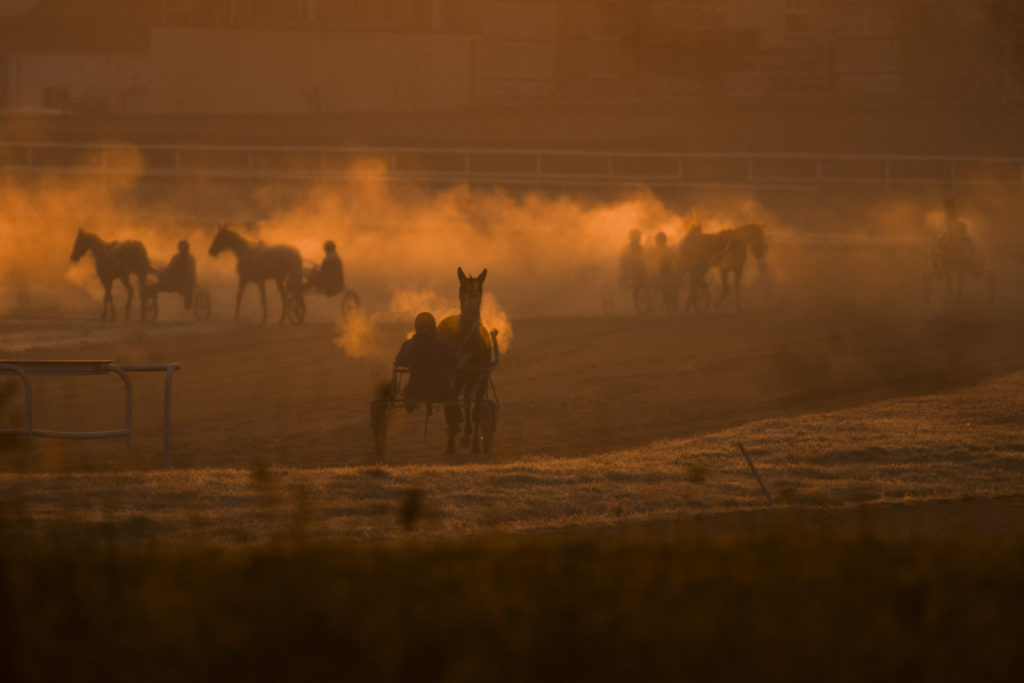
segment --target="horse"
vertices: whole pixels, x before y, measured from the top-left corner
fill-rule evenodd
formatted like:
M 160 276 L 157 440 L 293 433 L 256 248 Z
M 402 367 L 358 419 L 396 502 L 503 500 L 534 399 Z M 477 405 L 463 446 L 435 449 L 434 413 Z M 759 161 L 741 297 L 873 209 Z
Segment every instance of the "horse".
M 214 257 L 226 249 L 233 251 L 236 257 L 239 280 L 236 301 L 235 319 L 239 318 L 241 301 L 246 285 L 251 282 L 255 283 L 259 289 L 263 314 L 261 322 L 266 323 L 267 311 L 265 280 L 272 280 L 276 282 L 281 300 L 281 314 L 280 323 L 284 323 L 288 312 L 289 295 L 297 300 L 300 306 L 304 308 L 302 296 L 302 259 L 298 249 L 285 245 L 267 245 L 261 242 L 251 243 L 243 237 L 225 226 L 221 225 L 209 249 L 209 254 Z
M 926 299 L 931 300 L 931 280 L 936 279 L 944 280 L 947 300 L 960 300 L 963 296 L 963 285 L 965 276 L 969 275 L 982 277 L 987 275 L 990 298 L 994 298 L 994 280 L 987 268 L 983 252 L 978 241 L 968 233 L 965 224 L 959 223 L 952 228 L 941 233 L 934 238 L 931 245 L 931 270 L 924 275 Z
M 496 332 L 489 334 L 481 321 L 480 311 L 482 300 L 483 286 L 487 273 L 486 268 L 476 277 L 467 277 L 460 266 L 457 271 L 460 283 L 459 290 L 460 314 L 446 317 L 438 325 L 437 334 L 451 345 L 456 352 L 458 359 L 455 382 L 456 391 L 465 406 L 464 432 L 461 441 L 463 449 L 472 443 L 472 453 L 480 453 L 480 439 L 481 417 L 472 410 L 474 403 L 478 405 L 484 399 L 491 370 Z M 458 429 L 457 424 L 449 427 L 448 442 L 448 453 L 454 453 L 454 436 Z
M 711 268 L 718 268 L 721 278 L 722 292 L 715 304 L 717 309 L 730 293 L 729 275 L 732 274 L 736 292 L 735 297 L 736 310 L 741 310 L 740 284 L 748 250 L 752 253 L 758 266 L 759 276 L 768 273 L 765 257 L 764 228 L 761 224 L 751 223 L 739 227 L 708 234 L 703 233 L 699 225 L 692 227 L 680 244 L 680 261 L 682 268 L 690 273 L 690 291 L 685 308 L 688 312 L 696 306 L 695 296 L 707 293 L 706 275 Z
M 130 318 L 130 307 L 134 292 L 130 280 L 132 273 L 136 276 L 139 286 L 141 307 L 141 292 L 145 286 L 147 274 L 151 271 L 146 249 L 140 241 L 106 242 L 94 234 L 79 229 L 71 255 L 71 261 L 76 263 L 90 250 L 93 254 L 97 273 L 105 290 L 101 320 L 106 319 L 109 312 L 112 321 L 117 317 L 112 296 L 112 287 L 115 280 L 121 280 L 127 292 L 127 300 L 125 306 L 125 319 Z

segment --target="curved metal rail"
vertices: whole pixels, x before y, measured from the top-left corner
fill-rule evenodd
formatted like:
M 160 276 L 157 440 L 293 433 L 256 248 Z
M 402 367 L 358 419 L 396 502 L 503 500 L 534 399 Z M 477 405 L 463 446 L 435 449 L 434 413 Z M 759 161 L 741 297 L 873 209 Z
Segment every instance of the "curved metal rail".
M 163 446 L 164 468 L 170 467 L 170 434 L 172 381 L 173 373 L 180 369 L 180 364 L 175 362 L 166 364 L 120 364 L 112 361 L 70 360 L 0 360 L 0 373 L 17 375 L 21 380 L 24 391 L 24 419 L 22 427 L 0 429 L 0 435 L 23 435 L 28 437 L 31 446 L 31 438 L 85 439 L 126 438 L 126 449 L 130 452 L 132 435 L 134 431 L 133 414 L 133 389 L 129 373 L 152 372 L 164 372 L 164 407 Z M 125 424 L 123 428 L 108 430 L 74 431 L 38 428 L 34 422 L 32 376 L 77 376 L 114 374 L 120 377 L 125 389 Z

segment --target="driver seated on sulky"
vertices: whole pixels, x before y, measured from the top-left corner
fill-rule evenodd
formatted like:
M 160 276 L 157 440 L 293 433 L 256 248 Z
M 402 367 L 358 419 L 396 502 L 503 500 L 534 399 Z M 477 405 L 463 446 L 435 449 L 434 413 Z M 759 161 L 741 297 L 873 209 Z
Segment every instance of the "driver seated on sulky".
M 403 343 L 395 359 L 395 366 L 408 368 L 409 375 L 403 394 L 406 409 L 410 412 L 420 403 L 442 403 L 445 407 L 445 416 L 449 434 L 456 433 L 461 417 L 455 385 L 455 371 L 458 360 L 456 353 L 446 341 L 437 335 L 437 327 L 435 317 L 427 311 L 417 315 L 414 324 L 415 334 Z
M 327 240 L 323 246 L 325 255 L 320 266 L 312 270 L 305 289 L 312 289 L 322 292 L 328 296 L 332 296 L 341 293 L 345 288 L 342 262 L 337 252 L 335 243 L 331 240 Z
M 190 309 L 196 285 L 196 265 L 194 257 L 190 253 L 189 243 L 185 240 L 181 240 L 178 244 L 178 253 L 174 255 L 159 279 L 163 289 L 180 293 L 184 295 L 186 311 Z

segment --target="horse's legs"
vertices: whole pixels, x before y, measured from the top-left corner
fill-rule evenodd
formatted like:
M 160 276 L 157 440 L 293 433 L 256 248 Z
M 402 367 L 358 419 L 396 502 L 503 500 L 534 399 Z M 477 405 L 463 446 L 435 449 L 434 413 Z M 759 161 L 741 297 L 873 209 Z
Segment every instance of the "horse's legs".
M 472 417 L 473 424 L 472 429 L 472 443 L 471 452 L 478 455 L 481 451 L 481 432 L 480 417 L 477 413 L 477 411 L 473 411 L 474 413 Z M 474 393 L 474 404 L 478 409 L 484 397 L 484 386 L 480 385 Z
M 718 299 L 715 304 L 715 308 L 719 308 L 725 300 L 729 293 L 728 271 L 723 268 L 719 270 L 722 287 L 722 291 Z
M 143 293 L 145 292 L 146 282 L 146 275 L 142 273 L 137 274 L 139 293 L 140 291 L 140 320 L 143 316 L 143 309 L 145 305 L 143 298 Z
M 121 280 L 126 290 L 127 294 L 125 313 L 125 318 L 126 320 L 130 319 L 130 307 L 133 297 L 133 289 L 130 282 L 130 274 L 124 276 Z
M 735 301 L 736 311 L 738 312 L 742 310 L 741 302 L 740 298 L 742 273 L 743 268 L 740 266 L 734 271 Z
M 447 440 L 445 454 L 450 455 L 455 455 L 455 436 L 459 430 L 458 424 L 460 417 L 458 399 L 456 395 L 452 401 L 446 402 L 444 407 L 446 424 L 446 430 Z
M 107 318 L 108 308 L 111 315 L 111 320 L 116 319 L 116 312 L 113 305 L 112 294 L 112 282 L 110 283 L 104 283 L 105 291 L 103 301 L 103 307 L 101 316 L 101 320 L 105 320 Z
M 280 298 L 281 304 L 281 316 L 278 324 L 285 324 L 288 307 L 288 304 L 284 280 L 278 279 L 276 283 Z
M 236 296 L 236 308 L 234 316 L 236 320 L 239 318 L 240 312 L 240 306 L 242 299 L 243 294 L 247 281 L 240 279 Z
M 263 313 L 261 321 L 262 323 L 266 323 L 267 313 L 267 303 L 266 296 L 265 281 L 258 281 L 257 283 L 259 290 L 262 309 L 262 313 Z
M 462 401 L 463 399 L 464 420 L 465 420 L 461 444 L 463 448 L 469 446 L 472 437 L 473 427 L 472 404 L 472 394 L 470 386 L 467 384 L 463 391 Z

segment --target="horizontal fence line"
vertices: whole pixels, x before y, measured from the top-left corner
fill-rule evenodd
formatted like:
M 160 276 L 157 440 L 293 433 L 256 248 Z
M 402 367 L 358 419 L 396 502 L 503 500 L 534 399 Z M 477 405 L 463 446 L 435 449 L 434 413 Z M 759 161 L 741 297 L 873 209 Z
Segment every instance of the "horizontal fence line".
M 678 153 L 477 148 L 236 146 L 16 143 L 0 148 L 0 172 L 132 176 L 161 179 L 293 180 L 389 178 L 431 183 L 447 183 L 591 186 L 628 185 L 695 187 L 736 187 L 803 191 L 837 185 L 992 185 L 1024 189 L 1024 158 L 808 154 Z M 352 163 L 373 158 L 384 164 L 380 172 L 353 170 Z

